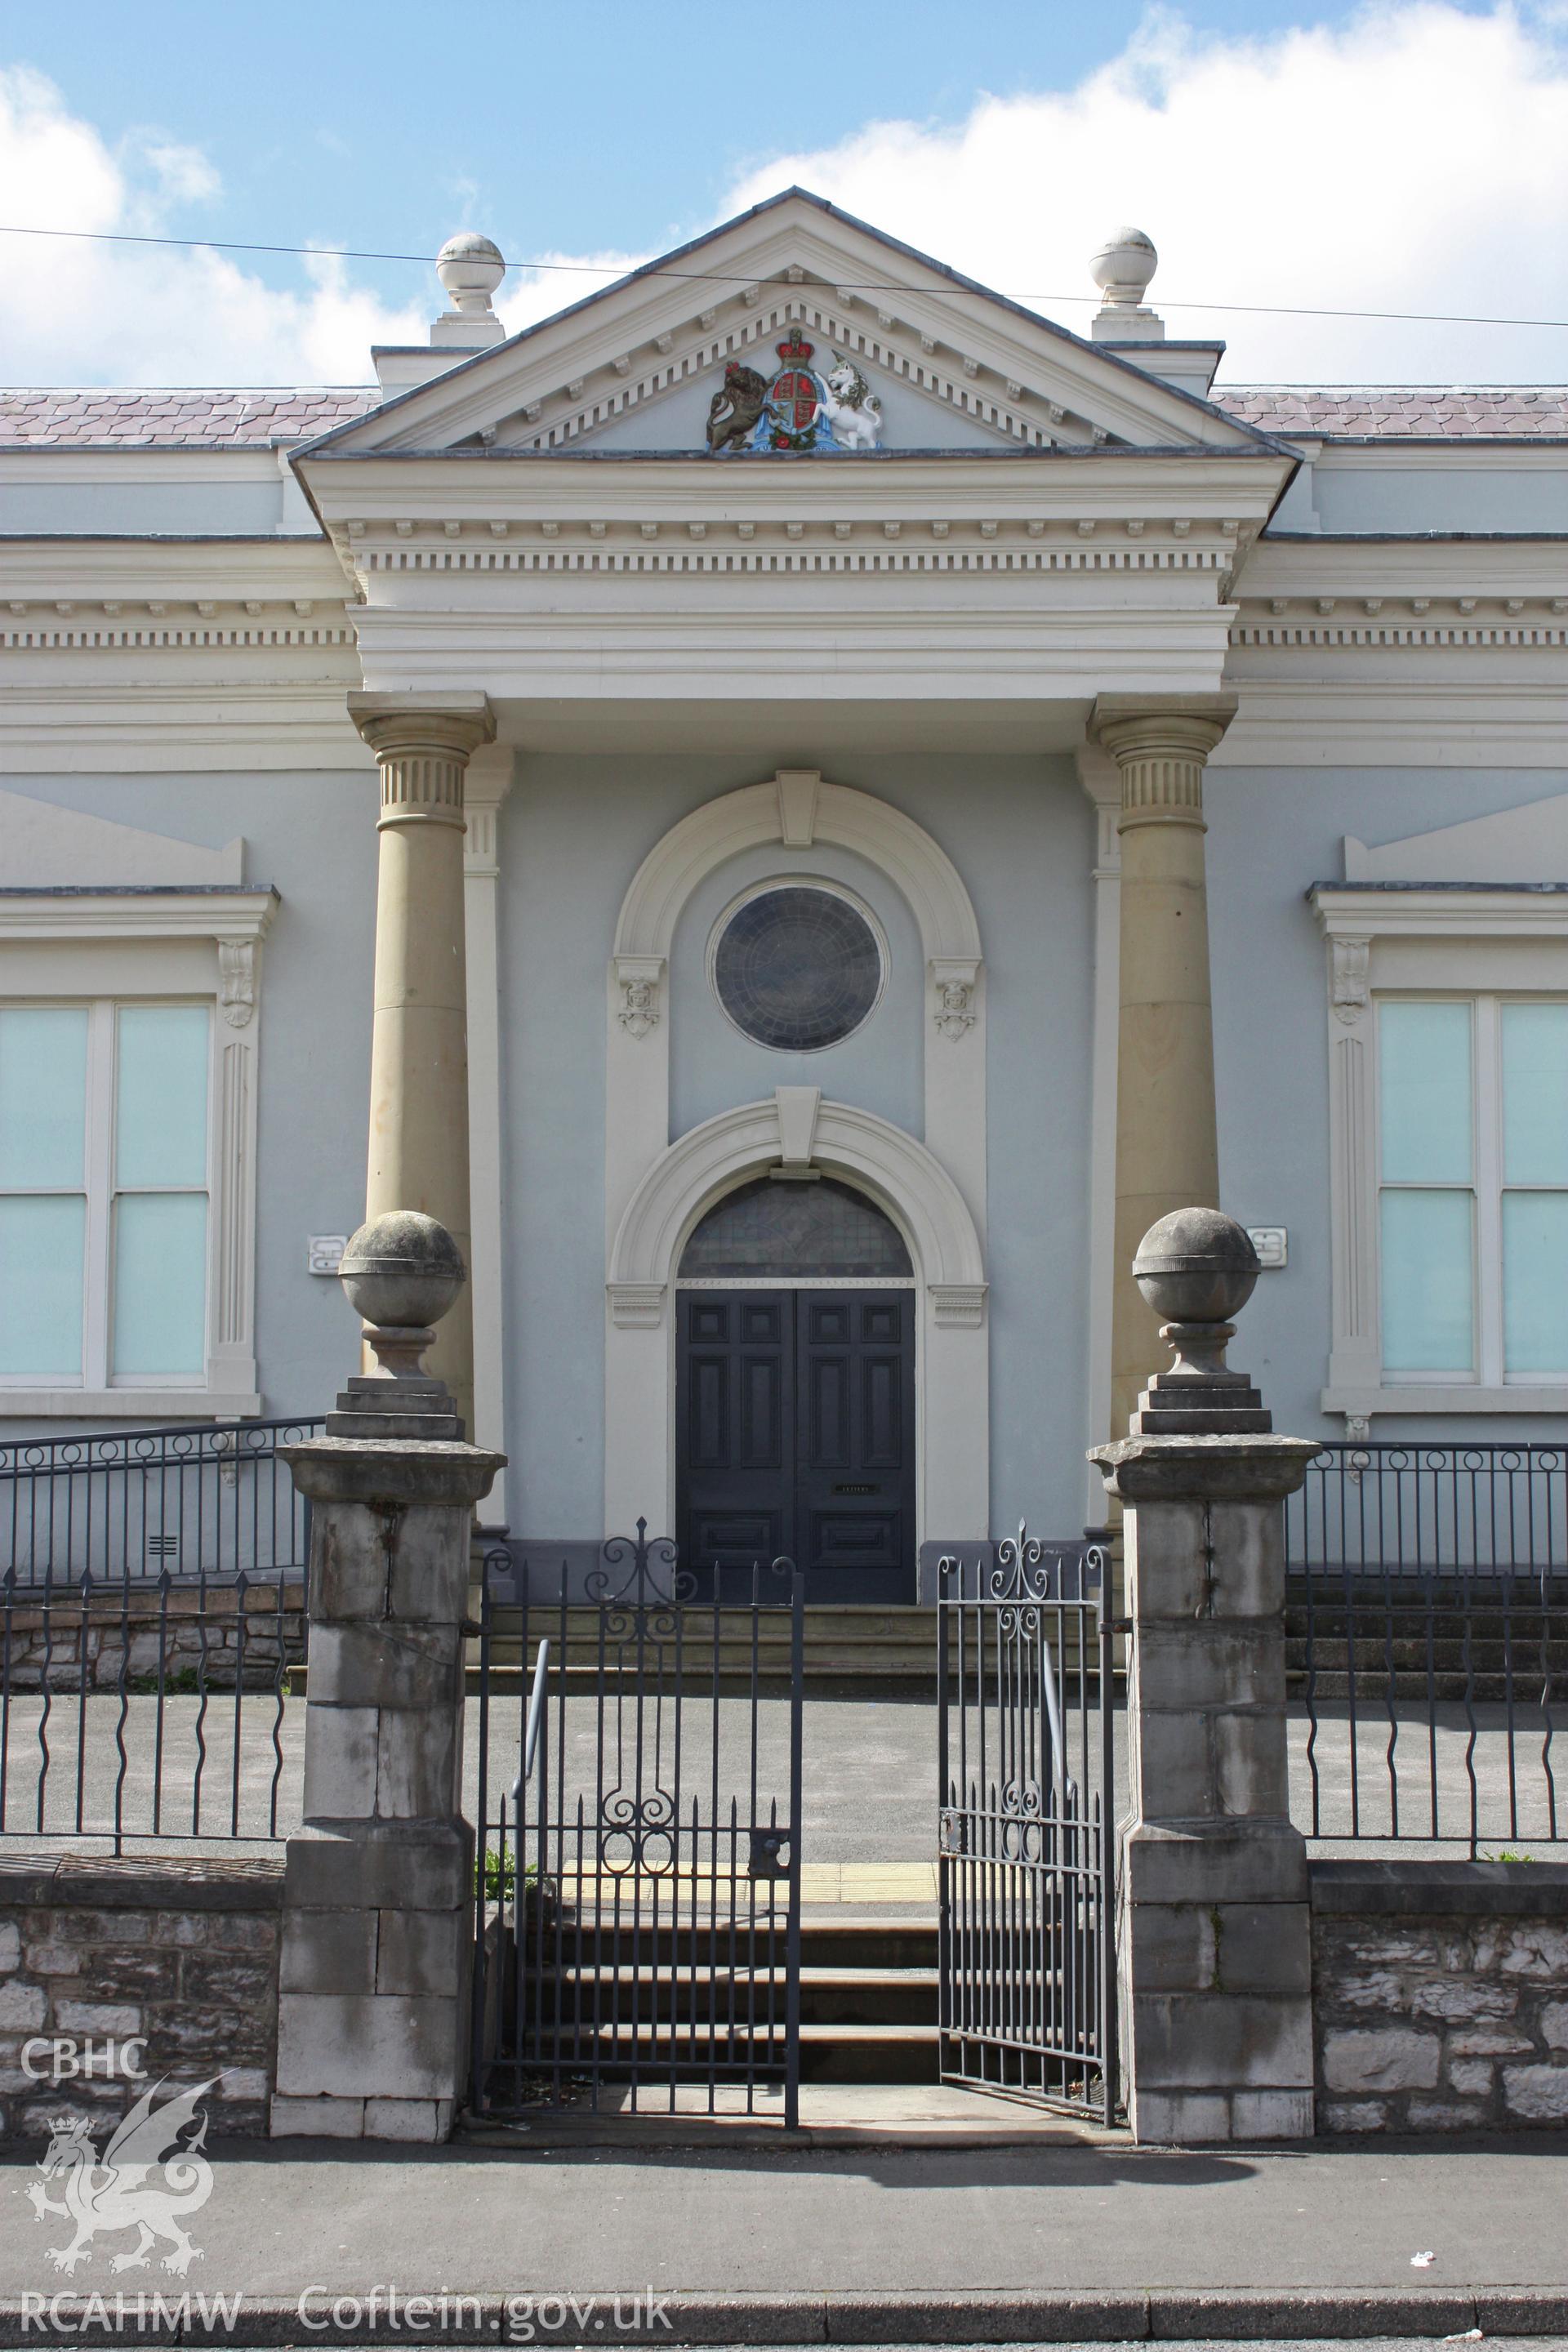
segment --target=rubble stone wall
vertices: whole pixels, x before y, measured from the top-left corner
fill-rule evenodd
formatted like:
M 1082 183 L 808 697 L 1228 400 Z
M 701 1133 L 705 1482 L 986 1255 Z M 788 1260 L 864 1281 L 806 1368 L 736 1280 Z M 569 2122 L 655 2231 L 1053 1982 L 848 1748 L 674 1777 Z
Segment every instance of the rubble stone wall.
M 215 2084 L 205 2106 L 214 2134 L 265 2137 L 276 2065 L 279 1948 L 283 1882 L 281 1860 L 100 1858 L 0 1857 L 0 2137 L 31 2140 L 47 2135 L 53 2120 L 68 2114 L 89 2116 L 95 2128 L 114 2124 L 151 2084 Z
M 1318 2132 L 1338 2134 L 1387 2130 L 1415 2133 L 1531 2128 L 1568 2129 L 1568 1864 L 1335 1861 L 1312 1864 L 1314 2022 Z

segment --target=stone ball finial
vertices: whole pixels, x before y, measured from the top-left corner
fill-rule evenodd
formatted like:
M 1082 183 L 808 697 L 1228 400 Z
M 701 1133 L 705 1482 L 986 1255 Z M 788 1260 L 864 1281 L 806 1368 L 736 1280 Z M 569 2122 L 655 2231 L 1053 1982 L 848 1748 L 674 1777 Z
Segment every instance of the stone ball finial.
M 458 312 L 467 315 L 489 313 L 492 297 L 506 273 L 507 266 L 498 247 L 487 236 L 467 231 L 447 240 L 437 259 L 437 275 Z
M 1125 226 L 1114 230 L 1091 257 L 1089 267 L 1093 281 L 1101 289 L 1106 308 L 1139 309 L 1158 266 L 1158 253 L 1150 236 L 1139 228 Z
M 1150 1307 L 1170 1324 L 1227 1324 L 1250 1297 L 1260 1272 L 1259 1259 L 1247 1231 L 1218 1210 L 1194 1206 L 1174 1212 L 1157 1221 L 1142 1238 L 1132 1265 L 1133 1278 Z
M 462 1256 L 450 1233 L 436 1220 L 416 1211 L 392 1211 L 366 1223 L 351 1237 L 339 1266 L 340 1277 L 350 1303 L 367 1325 L 388 1330 L 427 1330 L 448 1312 L 468 1276 Z

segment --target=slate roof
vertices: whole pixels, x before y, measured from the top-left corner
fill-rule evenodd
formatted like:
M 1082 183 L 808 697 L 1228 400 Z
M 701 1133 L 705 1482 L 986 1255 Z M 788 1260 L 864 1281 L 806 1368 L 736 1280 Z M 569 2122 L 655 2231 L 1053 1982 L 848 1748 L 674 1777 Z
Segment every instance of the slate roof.
M 1568 438 L 1568 386 L 1527 387 L 1368 386 L 1329 387 L 1241 386 L 1218 388 L 1213 395 L 1214 404 L 1238 420 L 1273 436 L 1320 435 L 1334 438 Z
M 365 415 L 379 404 L 380 395 L 374 387 L 331 389 L 240 391 L 44 391 L 0 393 L 0 446 L 100 447 L 258 446 L 301 441 Z
M 0 447 L 243 447 L 297 443 L 367 415 L 380 401 L 374 386 L 328 389 L 232 391 L 41 391 L 0 393 Z M 1348 438 L 1568 438 L 1568 387 L 1329 387 L 1241 386 L 1216 390 L 1213 404 L 1239 421 L 1266 433 Z

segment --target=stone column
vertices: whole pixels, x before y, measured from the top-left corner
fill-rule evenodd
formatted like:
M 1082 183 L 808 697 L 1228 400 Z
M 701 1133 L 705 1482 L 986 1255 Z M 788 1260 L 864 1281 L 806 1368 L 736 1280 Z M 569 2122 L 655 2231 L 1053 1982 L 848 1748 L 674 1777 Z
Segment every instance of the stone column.
M 471 1518 L 505 1457 L 462 1444 L 451 1394 L 421 1364 L 433 1323 L 459 1294 L 463 1266 L 454 1240 L 428 1217 L 392 1214 L 362 1227 L 343 1256 L 343 1286 L 363 1313 L 377 1371 L 350 1379 L 321 1438 L 279 1449 L 312 1508 L 303 1826 L 287 1843 L 273 2135 L 435 2142 L 447 2137 L 467 2083 L 475 1864 L 473 1832 L 462 1815 L 463 1682 Z
M 1131 1280 L 1131 1264 L 1140 1236 L 1156 1219 L 1189 1202 L 1218 1206 L 1218 1179 L 1202 785 L 1205 764 L 1237 708 L 1233 694 L 1163 696 L 1103 695 L 1095 705 L 1090 733 L 1115 761 L 1121 775 L 1120 986 L 1111 1362 L 1111 1434 L 1124 1428 L 1138 1391 L 1160 1359 L 1155 1323 Z
M 1165 1217 L 1143 1238 L 1136 1259 L 1143 1291 L 1177 1357 L 1174 1369 L 1150 1381 L 1127 1436 L 1090 1454 L 1122 1508 L 1130 1635 L 1127 1711 L 1131 1812 L 1121 1827 L 1118 1898 L 1120 2011 L 1131 2124 L 1136 2140 L 1163 2144 L 1309 2137 L 1313 2132 L 1310 1930 L 1305 1842 L 1288 1818 L 1282 1499 L 1300 1484 L 1317 1444 L 1274 1435 L 1256 1388 L 1224 1366 L 1229 1321 L 1256 1282 L 1257 1257 L 1242 1227 L 1207 1209 Z
M 468 1264 L 471 1249 L 466 1023 L 466 956 L 464 907 L 464 776 L 470 753 L 496 731 L 487 697 L 476 691 L 443 695 L 357 692 L 349 695 L 350 714 L 376 756 L 380 772 L 379 859 L 366 1217 L 409 1209 L 434 1217 L 451 1233 Z M 451 1388 L 465 1431 L 473 1428 L 473 1358 L 470 1295 L 466 1288 L 436 1342 L 433 1369 Z

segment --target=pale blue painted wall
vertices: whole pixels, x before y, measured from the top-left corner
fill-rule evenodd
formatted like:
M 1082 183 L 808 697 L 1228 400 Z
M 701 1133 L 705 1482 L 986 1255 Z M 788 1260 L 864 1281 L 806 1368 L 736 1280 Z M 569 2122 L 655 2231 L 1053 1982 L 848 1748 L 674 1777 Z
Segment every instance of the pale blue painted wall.
M 642 856 L 690 807 L 803 758 L 794 742 L 763 745 L 752 759 L 528 759 L 502 814 L 501 950 L 503 1115 L 511 1144 L 503 1202 L 512 1516 L 527 1532 L 592 1536 L 599 1520 L 603 1432 L 605 973 L 621 898 Z M 973 895 L 987 962 L 994 1515 L 1068 1533 L 1081 1516 L 1087 1299 L 1092 822 L 1067 762 L 1021 758 L 835 757 L 823 746 L 825 772 L 906 809 L 948 849 Z M 1235 1349 L 1287 1429 L 1339 1434 L 1316 1408 L 1328 1349 L 1327 1099 L 1323 946 L 1304 890 L 1338 874 L 1344 834 L 1378 843 L 1568 790 L 1568 772 L 1214 769 L 1207 784 L 1211 923 L 1224 1202 L 1243 1221 L 1289 1225 L 1290 1265 L 1262 1278 Z M 248 880 L 274 882 L 283 898 L 265 953 L 258 1222 L 258 1349 L 268 1411 L 321 1410 L 353 1362 L 353 1332 L 335 1286 L 304 1272 L 308 1234 L 353 1229 L 363 1200 L 374 878 L 374 779 L 328 774 L 9 780 L 36 797 L 213 845 L 244 834 Z M 809 1082 L 921 1131 L 920 943 L 912 919 L 883 877 L 843 852 L 748 852 L 708 879 L 679 928 L 673 961 L 674 1100 L 679 1129 L 781 1083 Z M 773 1056 L 736 1035 L 710 1001 L 703 965 L 710 926 L 735 891 L 776 868 L 829 875 L 861 890 L 888 929 L 892 973 L 884 1004 L 862 1035 L 822 1056 Z M 1379 1433 L 1458 1435 L 1447 1424 L 1388 1423 Z M 1522 1421 L 1479 1433 L 1542 1433 Z
M 1568 771 L 1282 770 L 1214 767 L 1205 780 L 1222 1204 L 1245 1223 L 1286 1223 L 1289 1232 L 1289 1265 L 1261 1276 L 1231 1351 L 1234 1360 L 1260 1381 L 1279 1429 L 1342 1438 L 1343 1419 L 1328 1420 L 1318 1411 L 1330 1346 L 1328 1065 L 1325 945 L 1305 893 L 1313 881 L 1342 878 L 1342 839 L 1351 834 L 1373 845 L 1554 795 L 1568 789 Z M 1445 1443 L 1464 1433 L 1454 1415 L 1417 1422 L 1378 1419 L 1374 1436 L 1421 1435 Z M 1489 1438 L 1551 1434 L 1539 1421 L 1485 1415 L 1468 1433 Z
M 507 1198 L 510 1504 L 515 1525 L 554 1535 L 592 1533 L 599 1519 L 603 1431 L 603 1170 L 605 971 L 620 901 L 642 856 L 689 808 L 802 758 L 794 744 L 762 744 L 752 760 L 531 759 L 502 814 L 504 1113 L 515 1150 Z M 993 1480 L 998 1509 L 1061 1532 L 1080 1523 L 1083 1383 L 1046 1375 L 1050 1357 L 1082 1362 L 1087 1329 L 1091 814 L 1065 761 L 940 756 L 834 760 L 824 745 L 820 762 L 836 780 L 880 795 L 924 824 L 958 864 L 975 902 L 988 971 Z M 673 1020 L 674 1095 L 680 1127 L 784 1083 L 816 1083 L 921 1131 L 920 947 L 913 920 L 879 874 L 838 853 L 779 851 L 771 870 L 829 873 L 863 889 L 888 928 L 894 979 L 874 1024 L 887 1050 L 871 1058 L 869 1031 L 821 1056 L 772 1056 L 740 1039 L 708 1001 L 703 961 L 710 926 L 730 898 L 771 867 L 762 854 L 735 858 L 699 891 L 675 942 Z

